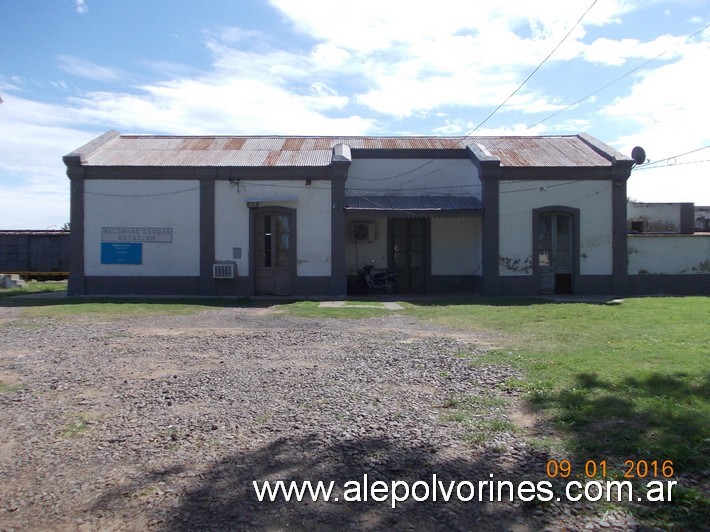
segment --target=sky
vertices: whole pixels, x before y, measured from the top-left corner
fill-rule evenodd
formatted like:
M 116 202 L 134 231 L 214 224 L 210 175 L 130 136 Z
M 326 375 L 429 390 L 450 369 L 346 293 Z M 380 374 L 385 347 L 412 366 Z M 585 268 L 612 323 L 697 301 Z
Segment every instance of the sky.
M 61 157 L 110 129 L 129 134 L 206 135 L 571 135 L 586 132 L 628 155 L 636 145 L 645 148 L 647 162 L 634 168 L 628 183 L 628 196 L 637 201 L 710 203 L 710 109 L 706 76 L 710 62 L 710 0 L 503 0 L 439 0 L 431 3 L 406 0 L 360 0 L 356 2 L 305 0 L 0 0 L 0 229 L 58 229 L 69 221 L 69 184 Z

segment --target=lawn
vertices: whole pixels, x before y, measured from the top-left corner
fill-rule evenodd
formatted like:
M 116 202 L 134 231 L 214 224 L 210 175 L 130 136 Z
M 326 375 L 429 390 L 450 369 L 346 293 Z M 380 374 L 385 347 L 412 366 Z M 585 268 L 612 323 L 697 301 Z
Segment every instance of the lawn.
M 609 476 L 622 477 L 633 463 L 645 460 L 650 467 L 672 461 L 675 474 L 681 477 L 673 505 L 634 508 L 648 524 L 668 528 L 700 528 L 710 521 L 707 485 L 710 465 L 710 299 L 701 297 L 679 298 L 631 298 L 618 305 L 575 303 L 558 304 L 540 300 L 477 300 L 462 304 L 409 304 L 407 312 L 434 323 L 494 334 L 499 346 L 477 362 L 513 364 L 526 372 L 524 380 L 507 384 L 522 389 L 529 404 L 557 432 L 558 453 L 580 468 L 589 460 L 608 462 Z M 549 441 L 537 441 L 538 446 L 550 445 Z M 644 480 L 653 480 L 651 472 Z
M 62 291 L 67 289 L 67 281 L 30 281 L 21 286 L 10 288 L 0 288 L 0 298 L 8 296 L 12 296 L 24 294 L 35 293 Z

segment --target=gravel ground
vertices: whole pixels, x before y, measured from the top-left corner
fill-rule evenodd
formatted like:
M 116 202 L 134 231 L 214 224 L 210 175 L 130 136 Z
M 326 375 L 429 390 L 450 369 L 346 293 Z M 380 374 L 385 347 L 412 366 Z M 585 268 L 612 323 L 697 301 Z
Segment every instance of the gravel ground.
M 392 509 L 389 501 L 342 502 L 347 480 L 430 481 L 433 473 L 447 485 L 452 480 L 543 480 L 547 455 L 528 446 L 524 434 L 536 421 L 519 408 L 519 398 L 499 384 L 518 375 L 510 368 L 470 363 L 492 340 L 435 328 L 398 313 L 371 320 L 307 320 L 288 317 L 272 309 L 218 309 L 187 317 L 156 316 L 101 323 L 98 318 L 34 319 L 22 317 L 20 309 L 0 307 L 0 379 L 4 384 L 0 400 L 0 530 L 281 530 L 385 529 L 412 530 L 506 530 L 631 528 L 635 522 L 617 512 L 593 516 L 586 507 L 555 503 L 406 501 Z M 258 502 L 252 480 L 333 480 L 340 502 Z M 476 429 L 456 419 L 454 406 L 465 397 L 482 398 L 481 405 L 472 418 L 488 431 L 484 441 L 473 445 L 466 435 Z M 503 423 L 495 433 L 491 428 L 493 420 L 515 421 L 517 430 Z

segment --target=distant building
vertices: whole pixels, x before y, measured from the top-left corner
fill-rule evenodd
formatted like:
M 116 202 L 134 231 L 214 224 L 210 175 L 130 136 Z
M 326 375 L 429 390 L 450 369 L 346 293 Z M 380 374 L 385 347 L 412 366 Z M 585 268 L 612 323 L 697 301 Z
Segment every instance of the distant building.
M 695 229 L 695 209 L 693 203 L 652 203 L 628 202 L 627 209 L 628 231 L 635 233 L 681 233 L 686 234 L 693 233 Z
M 695 206 L 694 212 L 695 216 L 695 231 L 700 232 L 710 232 L 710 206 Z

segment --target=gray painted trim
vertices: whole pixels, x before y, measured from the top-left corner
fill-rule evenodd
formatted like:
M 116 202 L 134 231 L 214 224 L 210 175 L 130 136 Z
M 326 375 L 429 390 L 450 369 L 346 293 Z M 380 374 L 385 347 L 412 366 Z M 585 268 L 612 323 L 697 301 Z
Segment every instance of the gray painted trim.
M 398 149 L 394 148 L 390 149 L 371 148 L 373 149 L 356 148 L 352 149 L 352 155 L 353 159 L 440 159 L 466 159 L 470 157 L 468 151 L 463 147 L 459 149 Z
M 333 164 L 344 163 L 348 164 L 352 162 L 352 151 L 350 146 L 346 144 L 338 144 L 333 147 L 333 155 L 331 161 Z
M 508 296 L 536 296 L 540 295 L 539 286 L 538 281 L 532 276 L 501 276 L 501 295 Z M 579 275 L 576 280 L 575 295 L 611 295 L 612 279 L 612 275 Z
M 294 280 L 294 296 L 306 297 L 311 296 L 319 296 L 334 295 L 331 293 L 332 287 L 332 277 L 326 276 L 297 276 Z
M 172 167 L 128 166 L 85 166 L 85 179 L 108 179 L 127 180 L 131 179 L 176 180 L 196 180 L 208 173 L 220 180 L 237 179 L 262 180 L 326 180 L 331 178 L 332 166 L 288 167 L 198 167 L 176 166 Z
M 539 295 L 539 286 L 535 281 L 534 277 L 530 275 L 524 276 L 500 276 L 500 289 L 498 295 L 507 296 L 535 296 Z
M 533 276 L 534 283 L 537 288 L 537 293 L 539 293 L 540 281 L 540 271 L 538 263 L 537 251 L 535 244 L 538 240 L 539 222 L 540 215 L 547 214 L 559 213 L 571 215 L 573 220 L 572 281 L 572 293 L 577 293 L 577 287 L 580 274 L 580 209 L 557 205 L 540 208 L 532 209 L 532 245 L 531 254 L 533 261 Z
M 335 296 L 345 296 L 347 292 L 347 287 L 345 239 L 346 232 L 345 209 L 345 183 L 347 179 L 350 162 L 344 161 L 334 166 L 331 184 L 331 232 L 330 236 L 331 242 L 330 254 L 331 270 L 329 294 Z
M 431 275 L 427 280 L 427 293 L 458 293 L 481 294 L 483 286 L 483 281 L 482 277 L 474 275 Z
M 86 294 L 85 275 L 84 240 L 85 236 L 84 182 L 81 175 L 83 172 L 81 168 L 73 168 L 67 172 L 70 178 L 70 240 L 69 253 L 70 273 L 68 283 L 68 296 L 81 295 Z
M 657 295 L 661 294 L 672 295 L 699 295 L 710 296 L 710 274 L 678 274 L 674 275 L 660 274 L 644 274 L 642 275 L 628 275 L 628 282 L 629 287 L 628 293 L 632 295 Z
M 634 160 L 596 138 L 586 133 L 581 133 L 576 135 L 599 154 L 616 164 L 622 164 L 630 168 L 634 164 Z
M 491 165 L 495 167 L 500 166 L 500 159 L 483 148 L 476 143 L 474 143 L 467 146 L 468 156 L 481 171 L 480 165 Z
M 215 185 L 215 180 L 213 176 L 212 178 L 204 178 L 200 180 L 199 218 L 200 232 L 200 241 L 199 245 L 200 253 L 200 293 L 207 295 L 214 295 L 216 292 L 216 286 L 214 281 L 212 268 L 215 258 L 215 196 L 216 192 Z
M 612 182 L 612 270 L 613 282 L 612 289 L 614 294 L 619 295 L 625 295 L 628 291 L 628 266 L 627 243 L 627 185 L 626 181 L 630 174 L 630 168 L 624 175 L 616 176 Z
M 499 239 L 499 185 L 498 176 L 493 175 L 489 176 L 481 174 L 484 213 L 482 221 L 482 263 L 483 285 L 483 294 L 487 296 L 497 296 L 501 294 L 501 290 L 499 266 L 499 254 L 500 250 Z
M 680 232 L 684 234 L 690 234 L 694 233 L 695 229 L 695 207 L 694 203 L 685 202 L 680 204 Z
M 111 130 L 96 138 L 83 146 L 64 156 L 62 161 L 68 166 L 79 166 L 83 161 L 87 160 L 90 156 L 98 151 L 103 147 L 120 136 L 119 131 Z
M 194 276 L 164 277 L 159 276 L 85 276 L 86 294 L 97 295 L 134 295 L 138 296 L 151 295 L 212 295 L 201 293 L 201 278 Z
M 551 180 L 574 181 L 607 181 L 618 176 L 623 176 L 629 170 L 612 166 L 599 166 L 581 167 L 583 166 L 571 167 L 567 166 L 565 167 L 502 167 L 501 181 L 508 180 L 527 180 L 544 181 Z
M 482 293 L 487 296 L 499 296 L 501 290 L 499 268 L 499 228 L 500 224 L 499 215 L 499 184 L 503 174 L 503 169 L 500 164 L 500 160 L 494 156 L 483 151 L 480 147 L 471 145 L 467 150 L 469 158 L 477 168 L 482 187 L 482 194 L 481 198 L 484 210 L 482 218 L 482 268 L 483 282 Z
M 612 287 L 613 283 L 613 275 L 578 275 L 575 291 L 575 295 L 609 295 L 613 293 Z

